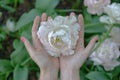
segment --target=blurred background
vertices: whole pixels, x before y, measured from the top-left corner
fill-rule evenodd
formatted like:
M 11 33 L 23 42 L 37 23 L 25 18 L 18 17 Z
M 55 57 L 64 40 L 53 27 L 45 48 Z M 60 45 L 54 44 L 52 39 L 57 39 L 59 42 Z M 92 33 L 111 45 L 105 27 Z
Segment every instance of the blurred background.
M 85 46 L 91 38 L 93 36 L 97 34 L 97 35 L 101 35 L 102 33 L 106 32 L 106 29 L 103 27 L 99 27 L 104 25 L 105 24 L 99 23 L 99 16 L 91 15 L 87 12 L 86 8 L 83 3 L 83 0 L 0 0 L 0 80 L 38 80 L 40 72 L 40 71 L 36 64 L 32 61 L 23 44 L 20 40 L 20 36 L 23 36 L 30 40 L 32 44 L 31 32 L 31 28 L 33 23 L 34 18 L 38 15 L 41 16 L 42 13 L 45 12 L 50 16 L 54 17 L 58 15 L 60 15 L 65 16 L 70 14 L 70 12 L 75 12 L 77 17 L 79 13 L 80 14 L 83 14 L 85 23 Z M 88 68 L 92 67 L 91 62 L 86 62 L 82 68 L 81 71 L 81 80 L 89 80 L 89 79 L 85 77 L 88 72 L 90 72 Z M 120 0 L 112 0 L 112 2 L 116 2 L 120 3 Z M 113 77 L 115 77 L 120 75 L 120 73 L 118 72 L 116 72 L 116 76 Z M 117 78 L 113 80 L 118 80 L 118 78 Z M 110 79 L 106 79 L 104 80 L 108 80 Z M 100 68 L 99 68 L 100 70 L 102 69 Z

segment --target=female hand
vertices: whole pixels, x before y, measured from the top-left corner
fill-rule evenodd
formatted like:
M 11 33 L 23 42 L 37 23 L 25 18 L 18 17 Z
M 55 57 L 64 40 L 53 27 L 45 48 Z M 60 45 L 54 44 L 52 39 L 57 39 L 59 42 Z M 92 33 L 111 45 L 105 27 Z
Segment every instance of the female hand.
M 48 55 L 47 51 L 46 51 L 40 41 L 37 36 L 37 32 L 40 20 L 39 16 L 37 16 L 34 21 L 34 23 L 32 29 L 32 33 L 33 45 L 31 45 L 29 41 L 25 38 L 23 37 L 21 37 L 21 40 L 24 44 L 28 52 L 31 57 L 36 63 L 40 68 L 41 74 L 40 80 L 57 80 L 57 76 L 59 68 L 59 63 L 58 58 L 53 57 Z M 47 15 L 44 13 L 43 12 L 41 19 L 42 22 L 46 21 Z
M 78 22 L 80 26 L 79 37 L 76 47 L 75 52 L 75 54 L 70 56 L 61 56 L 60 59 L 60 66 L 61 76 L 61 80 L 80 80 L 79 70 L 82 65 L 85 61 L 89 55 L 91 50 L 94 46 L 95 42 L 98 40 L 98 36 L 93 37 L 91 41 L 89 43 L 85 49 L 84 44 L 84 25 L 83 16 L 80 14 L 78 17 Z M 76 16 L 74 15 L 76 14 L 72 13 L 69 15 L 73 15 Z

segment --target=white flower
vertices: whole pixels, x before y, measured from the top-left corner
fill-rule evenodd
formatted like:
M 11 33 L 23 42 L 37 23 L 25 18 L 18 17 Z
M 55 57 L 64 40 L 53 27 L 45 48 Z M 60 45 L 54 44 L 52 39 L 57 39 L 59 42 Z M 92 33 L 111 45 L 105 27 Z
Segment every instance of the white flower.
M 120 28 L 118 27 L 113 27 L 113 28 L 109 35 L 110 35 L 112 40 L 116 43 L 117 43 L 118 46 L 120 46 Z M 108 31 L 109 27 L 109 26 L 106 27 Z
M 110 17 L 105 15 L 100 17 L 100 22 L 110 24 L 114 24 L 116 22 Z
M 103 16 L 101 20 L 99 21 L 109 24 L 116 24 L 114 23 L 120 24 L 120 11 L 119 13 L 120 9 L 120 4 L 118 3 L 113 3 L 110 5 L 106 5 L 108 6 L 104 7 L 104 13 L 108 14 L 106 15 L 108 16 Z M 104 21 L 105 20 L 107 21 Z M 108 23 L 108 21 L 109 21 L 109 22 Z
M 120 62 L 117 61 L 118 57 L 119 59 L 120 53 L 118 46 L 114 41 L 113 43 L 111 39 L 106 39 L 96 51 L 95 51 L 90 55 L 90 59 L 94 62 L 94 65 L 101 65 L 106 69 L 104 70 L 110 71 L 108 70 L 113 70 L 114 68 L 115 67 L 119 65 L 120 65 Z
M 52 19 L 47 21 L 48 22 L 42 22 L 37 33 L 38 37 L 43 45 L 44 45 L 45 48 L 51 56 L 59 57 L 61 55 L 70 55 L 74 54 L 74 50 L 77 42 L 77 40 L 79 37 L 78 32 L 79 34 L 80 27 L 78 23 L 77 24 L 77 20 L 76 17 L 72 16 L 65 17 L 59 16 L 55 17 L 55 18 L 53 21 Z
M 84 0 L 84 5 L 87 6 L 87 11 L 92 14 L 102 15 L 101 14 L 103 13 L 104 9 L 105 6 L 109 4 L 110 4 L 111 1 L 109 0 Z
M 6 21 L 6 26 L 9 31 L 14 32 L 15 30 L 15 22 L 9 19 Z

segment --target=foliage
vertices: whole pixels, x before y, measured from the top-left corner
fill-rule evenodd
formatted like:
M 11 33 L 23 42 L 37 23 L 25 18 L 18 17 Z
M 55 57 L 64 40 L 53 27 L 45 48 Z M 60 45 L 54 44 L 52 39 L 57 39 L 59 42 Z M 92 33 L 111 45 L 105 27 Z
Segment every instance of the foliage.
M 1 0 L 0 3 L 0 8 L 2 8 L 6 10 L 7 10 L 12 13 L 16 11 L 16 9 L 14 8 L 16 8 L 18 3 L 22 3 L 24 1 L 22 0 Z M 12 5 L 13 3 L 14 7 L 9 6 Z
M 37 66 L 31 59 L 23 44 L 20 40 L 20 36 L 23 36 L 30 40 L 32 44 L 31 32 L 31 28 L 33 23 L 34 18 L 38 15 L 41 16 L 42 13 L 45 12 L 50 16 L 54 17 L 58 15 L 65 15 L 67 11 L 69 14 L 69 9 L 68 11 L 63 9 L 62 11 L 56 8 L 60 2 L 65 0 L 36 0 L 36 1 L 33 8 L 28 12 L 22 14 L 18 21 L 16 21 L 15 30 L 15 32 L 12 32 L 8 33 L 4 28 L 0 26 L 0 49 L 2 49 L 4 45 L 2 45 L 2 42 L 6 40 L 7 36 L 13 37 L 14 38 L 13 42 L 13 46 L 14 50 L 11 54 L 10 57 L 10 59 L 0 59 L 0 80 L 28 80 L 28 76 L 30 71 L 34 71 L 39 72 L 39 68 Z M 119 80 L 120 78 L 120 66 L 116 67 L 113 71 L 108 71 L 110 72 L 105 71 L 102 66 L 94 66 L 92 62 L 88 61 L 86 61 L 84 65 L 82 67 L 80 72 L 81 74 L 81 80 Z M 106 32 L 105 25 L 105 24 L 99 22 L 99 16 L 96 16 L 88 14 L 85 7 L 83 7 L 82 10 L 80 10 L 79 11 L 82 11 L 83 15 L 84 15 L 85 27 L 85 43 L 86 45 L 91 38 L 91 37 L 95 35 L 100 35 Z M 16 10 L 17 4 L 23 2 L 23 0 L 1 0 L 0 3 L 0 8 L 2 8 L 6 10 L 8 10 L 8 12 L 10 12 L 14 13 Z M 76 0 L 76 1 L 72 6 L 73 11 L 75 10 L 77 13 L 79 8 L 77 7 L 81 5 L 79 3 L 83 1 L 81 0 Z M 119 0 L 111 0 L 114 1 L 119 2 Z M 13 4 L 14 6 L 12 7 L 9 5 Z M 0 11 L 0 16 L 2 16 L 1 13 Z M 77 2 L 77 6 L 76 4 Z

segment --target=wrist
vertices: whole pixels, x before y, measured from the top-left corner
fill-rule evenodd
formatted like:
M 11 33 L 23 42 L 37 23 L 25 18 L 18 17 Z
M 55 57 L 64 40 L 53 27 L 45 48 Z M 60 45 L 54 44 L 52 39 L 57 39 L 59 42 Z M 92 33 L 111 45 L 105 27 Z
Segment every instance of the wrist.
M 42 70 L 41 69 L 40 76 L 40 80 L 57 80 L 58 74 L 58 70 L 57 69 L 53 69 L 49 68 L 50 69 Z
M 79 69 L 72 68 L 68 67 L 64 68 L 63 67 L 60 69 L 61 73 L 61 77 L 60 75 L 61 80 L 80 80 Z

